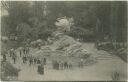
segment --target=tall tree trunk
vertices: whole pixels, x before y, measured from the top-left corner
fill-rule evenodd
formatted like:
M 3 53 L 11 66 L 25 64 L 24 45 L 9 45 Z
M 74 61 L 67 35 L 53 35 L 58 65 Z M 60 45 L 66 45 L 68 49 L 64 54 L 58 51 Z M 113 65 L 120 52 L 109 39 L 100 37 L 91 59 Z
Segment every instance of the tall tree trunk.
M 117 41 L 116 42 L 117 36 L 117 20 L 118 22 L 117 17 L 117 13 L 118 15 L 117 8 L 118 8 L 116 2 L 111 2 L 111 13 L 110 18 L 111 16 L 110 21 L 111 28 L 110 26 L 111 39 L 113 40 L 111 40 L 115 49 L 116 49 L 116 45 Z

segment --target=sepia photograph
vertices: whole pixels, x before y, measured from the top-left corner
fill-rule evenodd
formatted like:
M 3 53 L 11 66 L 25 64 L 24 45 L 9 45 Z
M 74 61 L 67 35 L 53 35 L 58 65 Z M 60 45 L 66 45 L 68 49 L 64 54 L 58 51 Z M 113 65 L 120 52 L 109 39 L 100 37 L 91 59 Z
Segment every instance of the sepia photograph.
M 127 26 L 127 1 L 67 1 L 33 1 L 29 0 L 29 1 L 25 0 L 21 1 L 1 0 L 0 6 L 1 11 L 0 16 L 1 21 L 0 22 L 0 39 L 1 37 L 0 46 L 1 44 L 0 53 L 1 51 L 0 58 L 0 82 L 7 81 L 36 81 L 34 82 L 41 81 L 100 81 L 121 81 L 126 82 L 128 81 L 127 70 Z

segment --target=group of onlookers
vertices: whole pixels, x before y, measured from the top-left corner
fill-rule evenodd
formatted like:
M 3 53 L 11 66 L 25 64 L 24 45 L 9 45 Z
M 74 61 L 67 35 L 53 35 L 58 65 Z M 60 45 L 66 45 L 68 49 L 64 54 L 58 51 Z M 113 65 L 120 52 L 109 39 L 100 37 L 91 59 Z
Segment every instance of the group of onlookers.
M 59 70 L 68 69 L 72 69 L 74 67 L 73 63 L 72 63 L 68 61 L 57 61 L 56 60 L 52 61 L 53 70 L 54 69 Z M 78 64 L 78 67 L 83 68 L 84 66 L 84 62 L 82 58 Z
M 72 64 L 67 62 L 68 61 L 63 62 L 59 61 L 60 62 L 56 61 L 52 61 L 53 69 L 59 70 L 62 69 L 71 69 L 72 68 Z
M 15 64 L 17 59 L 18 59 L 18 51 L 15 49 L 13 48 L 9 50 L 8 53 L 9 57 L 12 58 L 14 64 Z M 19 49 L 19 55 L 20 57 L 24 57 L 25 55 L 29 53 L 29 47 L 23 47 Z M 7 54 L 4 54 L 3 57 L 4 60 L 7 59 Z
M 44 74 L 44 65 L 46 65 L 47 58 L 46 60 L 45 56 L 44 58 L 38 58 L 31 55 L 30 54 L 30 50 L 31 46 L 30 48 L 31 45 L 27 46 L 21 47 L 18 49 L 13 49 L 13 48 L 9 50 L 8 55 L 9 53 L 9 57 L 11 57 L 13 61 L 14 65 L 16 62 L 17 60 L 18 62 L 18 58 L 22 59 L 23 64 L 28 64 L 29 66 L 34 65 L 36 66 L 37 64 L 37 72 L 40 74 Z M 62 61 L 54 60 L 52 61 L 51 59 L 52 63 L 53 69 L 58 70 L 68 69 L 72 69 L 73 68 L 73 64 L 71 62 L 67 61 Z M 83 60 L 81 61 L 80 59 L 80 63 L 79 61 L 78 66 L 82 68 L 84 65 L 83 64 Z M 7 58 L 6 53 L 5 55 L 4 53 L 3 58 L 6 62 Z M 35 46 L 37 47 L 35 48 L 41 49 L 41 45 L 39 44 Z

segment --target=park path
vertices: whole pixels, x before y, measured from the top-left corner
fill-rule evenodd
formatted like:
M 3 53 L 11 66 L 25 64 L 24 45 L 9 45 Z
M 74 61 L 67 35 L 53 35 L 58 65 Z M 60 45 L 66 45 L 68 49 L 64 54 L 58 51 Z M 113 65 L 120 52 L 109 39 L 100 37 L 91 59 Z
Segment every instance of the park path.
M 45 70 L 44 75 L 39 75 L 37 72 L 37 66 L 34 65 L 30 66 L 27 64 L 24 65 L 22 62 L 23 61 L 19 58 L 17 62 L 14 66 L 15 66 L 21 69 L 21 71 L 19 73 L 18 80 L 27 81 L 31 81 L 29 80 L 36 81 L 67 81 L 78 81 L 76 80 L 83 81 L 97 81 L 95 80 L 99 81 L 112 80 L 111 77 L 111 73 L 114 71 L 118 71 L 121 75 L 121 80 L 123 80 L 127 78 L 126 75 L 127 71 L 126 71 L 127 69 L 126 68 L 127 64 L 119 58 L 114 55 L 109 54 L 109 53 L 102 50 L 99 50 L 99 51 L 95 48 L 93 43 L 85 43 L 83 44 L 83 48 L 84 48 L 92 53 L 95 58 L 97 59 L 97 63 L 94 64 L 89 66 L 84 66 L 84 68 L 82 68 L 74 67 L 73 69 L 61 70 L 55 70 L 49 67 L 51 66 L 47 65 L 45 66 Z M 39 50 L 37 49 L 31 49 L 31 53 Z M 10 61 L 12 62 L 11 58 Z

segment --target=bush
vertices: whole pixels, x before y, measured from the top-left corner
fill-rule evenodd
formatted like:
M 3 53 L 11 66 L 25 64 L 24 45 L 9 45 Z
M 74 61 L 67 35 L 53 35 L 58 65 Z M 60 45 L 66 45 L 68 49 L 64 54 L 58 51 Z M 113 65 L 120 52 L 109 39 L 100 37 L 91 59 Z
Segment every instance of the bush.
M 17 76 L 18 78 L 18 73 L 20 70 L 14 67 L 11 63 L 7 62 L 1 62 L 1 79 L 4 80 L 16 80 Z

